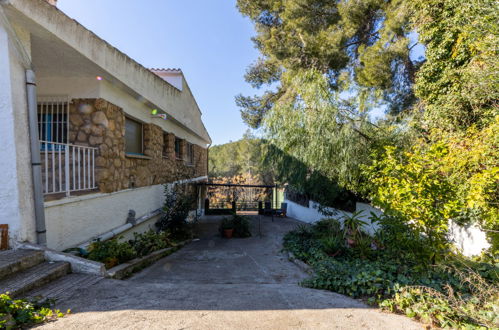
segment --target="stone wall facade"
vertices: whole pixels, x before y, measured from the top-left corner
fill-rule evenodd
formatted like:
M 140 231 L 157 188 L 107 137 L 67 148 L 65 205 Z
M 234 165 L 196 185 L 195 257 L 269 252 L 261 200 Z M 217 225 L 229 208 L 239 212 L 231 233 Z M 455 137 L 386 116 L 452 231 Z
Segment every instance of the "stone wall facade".
M 185 140 L 181 143 L 183 159 L 175 159 L 175 137 L 172 133 L 164 132 L 160 126 L 148 123 L 143 123 L 143 155 L 129 155 L 125 153 L 125 114 L 123 109 L 103 99 L 73 99 L 69 108 L 69 143 L 97 148 L 95 161 L 96 171 L 96 179 L 99 190 L 107 193 L 132 188 L 172 182 L 178 180 L 203 176 L 207 175 L 207 149 L 194 144 L 194 160 L 191 164 L 187 164 L 185 148 Z

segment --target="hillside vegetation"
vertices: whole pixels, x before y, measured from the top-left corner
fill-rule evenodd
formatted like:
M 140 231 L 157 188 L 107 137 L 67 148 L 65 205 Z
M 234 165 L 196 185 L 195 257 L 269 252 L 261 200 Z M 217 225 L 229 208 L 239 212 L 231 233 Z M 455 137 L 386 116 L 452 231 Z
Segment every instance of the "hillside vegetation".
M 357 198 L 367 199 L 384 211 L 385 216 L 376 220 L 382 228 L 375 237 L 366 236 L 357 217 L 345 219 L 349 225 L 340 230 L 332 218 L 311 228 L 303 228 L 290 234 L 286 242 L 288 248 L 314 267 L 317 275 L 307 285 L 358 296 L 366 296 L 389 310 L 405 314 L 440 327 L 465 328 L 499 328 L 498 266 L 499 262 L 499 51 L 499 8 L 495 0 L 362 0 L 358 1 L 298 0 L 237 0 L 238 9 L 254 23 L 256 35 L 253 39 L 261 57 L 248 68 L 245 78 L 253 87 L 262 89 L 260 95 L 235 97 L 243 119 L 250 127 L 259 129 L 267 143 L 266 163 L 270 163 L 276 179 L 288 183 L 297 191 L 309 194 L 322 203 L 329 203 L 346 191 Z M 466 228 L 474 224 L 487 234 L 491 247 L 475 260 L 464 258 L 454 247 L 449 237 L 449 222 L 454 222 Z M 373 110 L 385 110 L 383 119 L 372 120 Z

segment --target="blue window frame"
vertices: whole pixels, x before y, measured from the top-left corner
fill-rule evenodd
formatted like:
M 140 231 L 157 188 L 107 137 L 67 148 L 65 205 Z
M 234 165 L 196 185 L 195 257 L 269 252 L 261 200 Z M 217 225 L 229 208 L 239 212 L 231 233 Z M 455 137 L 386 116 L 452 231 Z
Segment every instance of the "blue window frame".
M 48 142 L 40 144 L 41 151 L 55 151 L 64 150 L 65 146 L 57 144 L 52 144 L 49 142 L 65 144 L 68 143 L 67 136 L 68 124 L 67 103 L 47 103 L 45 102 L 38 105 L 38 132 L 40 141 Z

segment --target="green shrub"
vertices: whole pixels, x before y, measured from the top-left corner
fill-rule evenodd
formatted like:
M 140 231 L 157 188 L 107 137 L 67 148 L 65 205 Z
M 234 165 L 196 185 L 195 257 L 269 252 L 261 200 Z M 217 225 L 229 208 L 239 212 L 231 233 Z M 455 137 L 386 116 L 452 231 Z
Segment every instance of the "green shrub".
M 341 223 L 337 220 L 333 218 L 324 218 L 315 223 L 313 227 L 312 228 L 314 232 L 314 234 L 320 237 L 326 237 L 338 235 L 342 232 L 341 227 Z
M 398 258 L 413 261 L 426 268 L 435 258 L 435 251 L 432 245 L 428 244 L 428 240 L 416 230 L 413 229 L 413 225 L 409 222 L 402 221 L 394 216 L 377 216 L 372 213 L 371 222 L 378 224 L 380 229 L 374 234 L 374 241 L 379 248 L 383 249 L 386 253 L 398 256 Z
M 64 313 L 60 312 L 60 310 L 53 310 L 50 302 L 41 304 L 41 303 L 34 301 L 30 301 L 23 299 L 13 299 L 6 293 L 4 294 L 0 294 L 0 328 L 5 329 L 16 329 L 53 320 L 64 316 Z
M 170 239 L 171 234 L 168 232 L 161 232 L 157 233 L 152 230 L 150 230 L 144 233 L 134 233 L 134 238 L 128 242 L 136 252 L 137 256 L 145 256 L 155 251 L 163 249 L 175 245 Z
M 165 187 L 165 201 L 163 206 L 161 218 L 155 223 L 159 231 L 167 231 L 171 233 L 171 236 L 174 240 L 181 241 L 192 238 L 193 234 L 192 229 L 192 225 L 188 221 L 189 212 L 192 208 L 194 201 L 193 197 L 187 193 L 186 188 L 176 184 L 173 188 Z
M 227 229 L 233 229 L 233 237 L 242 238 L 251 237 L 250 224 L 249 220 L 247 217 L 239 215 L 235 215 L 230 218 L 223 218 L 220 224 L 219 229 L 220 234 L 223 236 L 223 231 Z
M 402 314 L 407 316 L 438 327 L 445 328 L 449 328 L 482 329 L 487 328 L 491 329 L 499 327 L 499 291 L 497 286 L 491 285 L 484 282 L 476 274 L 466 279 L 472 282 L 475 290 L 474 295 L 461 295 L 449 289 L 445 294 L 439 291 L 426 287 L 404 287 L 399 290 L 392 299 L 386 299 L 379 304 L 383 309 Z
M 343 232 L 345 237 L 349 237 L 354 239 L 364 234 L 363 226 L 367 225 L 367 223 L 360 219 L 360 215 L 364 212 L 362 210 L 357 212 L 353 212 L 352 215 L 345 214 L 342 216 L 343 224 Z
M 128 241 L 119 241 L 124 237 L 120 237 L 105 241 L 95 241 L 90 245 L 87 258 L 96 261 L 103 262 L 108 269 L 138 257 L 145 256 L 155 251 L 163 249 L 171 246 L 175 246 L 175 243 L 170 239 L 171 235 L 169 232 L 160 232 L 158 233 L 152 230 L 142 233 L 134 233 L 134 238 Z
M 231 218 L 228 218 L 224 217 L 221 222 L 219 227 L 219 231 L 222 236 L 223 236 L 223 231 L 225 230 L 229 230 L 234 229 L 234 224 Z
M 357 298 L 362 298 L 373 304 L 379 303 L 381 307 L 394 312 L 403 313 L 434 325 L 442 327 L 470 328 L 482 326 L 497 327 L 499 306 L 498 266 L 484 261 L 490 261 L 488 255 L 476 260 L 470 260 L 448 251 L 439 258 L 440 263 L 430 263 L 427 239 L 421 235 L 413 235 L 410 226 L 391 217 L 371 219 L 379 222 L 380 228 L 375 236 L 371 237 L 363 233 L 362 226 L 359 227 L 361 233 L 355 237 L 355 244 L 350 246 L 344 245 L 342 253 L 331 257 L 331 253 L 343 237 L 344 232 L 328 231 L 327 221 L 323 220 L 311 226 L 303 225 L 285 235 L 283 244 L 285 249 L 291 252 L 299 259 L 311 265 L 314 270 L 314 276 L 306 280 L 302 284 L 309 287 L 330 290 Z M 420 291 L 413 291 L 414 286 Z M 346 231 L 353 231 L 347 227 Z
M 339 254 L 345 247 L 345 243 L 344 239 L 340 236 L 336 236 L 333 235 L 319 239 L 322 246 L 323 251 L 330 256 Z
M 88 259 L 95 260 L 93 261 L 103 262 L 108 269 L 137 257 L 137 253 L 133 247 L 131 246 L 129 242 L 121 242 L 118 240 L 123 238 L 119 237 L 111 240 L 103 241 L 98 240 L 92 243 L 89 248 L 89 252 Z
M 234 234 L 233 232 L 234 237 L 242 238 L 251 237 L 250 224 L 249 220 L 247 217 L 239 215 L 234 215 L 232 219 L 233 226 L 234 230 Z

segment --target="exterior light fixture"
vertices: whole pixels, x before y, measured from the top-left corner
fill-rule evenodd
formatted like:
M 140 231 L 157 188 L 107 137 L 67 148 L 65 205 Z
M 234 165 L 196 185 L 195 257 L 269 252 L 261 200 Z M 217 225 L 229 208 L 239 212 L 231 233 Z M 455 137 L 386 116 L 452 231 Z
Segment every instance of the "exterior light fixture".
M 99 81 L 103 80 L 103 77 L 101 76 L 96 76 L 96 79 Z
M 167 120 L 167 115 L 165 114 L 159 114 L 157 109 L 153 109 L 152 111 L 151 109 L 151 114 L 153 118 L 160 118 L 164 120 Z

